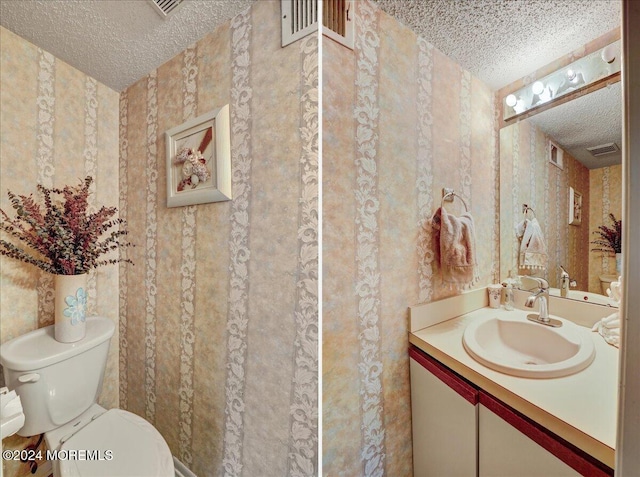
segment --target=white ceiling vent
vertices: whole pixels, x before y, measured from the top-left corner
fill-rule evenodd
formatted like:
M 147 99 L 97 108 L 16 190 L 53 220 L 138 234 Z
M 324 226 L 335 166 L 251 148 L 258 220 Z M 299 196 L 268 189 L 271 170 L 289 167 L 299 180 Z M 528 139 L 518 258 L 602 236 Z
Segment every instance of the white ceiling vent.
M 294 42 L 318 30 L 318 0 L 281 0 L 282 34 L 282 47 Z
M 620 150 L 616 143 L 609 143 L 605 144 L 586 148 L 592 155 L 596 157 L 614 153 Z
M 338 42 L 351 49 L 354 49 L 354 27 L 355 23 L 354 18 L 354 6 L 352 0 L 324 0 L 323 5 L 323 25 L 322 34 Z
M 282 43 L 283 47 L 318 30 L 319 7 L 322 9 L 322 34 L 338 42 L 351 49 L 354 47 L 354 9 L 353 0 L 325 0 L 321 2 L 317 0 L 281 0 L 282 32 Z
M 176 11 L 178 6 L 182 4 L 184 0 L 148 0 L 155 8 L 156 13 L 158 13 L 161 17 L 165 18 L 172 14 Z

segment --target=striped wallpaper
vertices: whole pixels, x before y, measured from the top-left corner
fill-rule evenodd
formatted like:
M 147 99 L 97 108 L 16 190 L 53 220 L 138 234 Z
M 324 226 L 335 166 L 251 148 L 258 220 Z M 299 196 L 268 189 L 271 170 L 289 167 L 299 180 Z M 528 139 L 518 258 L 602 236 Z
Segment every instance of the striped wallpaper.
M 507 278 L 509 270 L 522 274 L 531 274 L 530 270 L 518 269 L 518 242 L 515 235 L 515 226 L 523 220 L 522 206 L 525 202 L 533 209 L 545 236 L 550 266 L 543 272 L 537 271 L 532 274 L 546 277 L 552 287 L 558 287 L 560 276 L 559 266 L 563 265 L 578 283 L 578 289 L 587 290 L 589 286 L 589 268 L 590 214 L 584 214 L 581 225 L 568 225 L 569 186 L 583 195 L 583 210 L 590 210 L 590 171 L 565 151 L 562 170 L 548 162 L 548 142 L 553 139 L 541 132 L 530 120 L 523 120 L 500 130 L 500 166 L 501 202 L 500 279 Z
M 89 203 L 90 211 L 102 205 L 118 206 L 118 94 L 43 50 L 0 26 L 0 123 L 3 131 L 0 137 L 0 208 L 11 211 L 6 190 L 19 194 L 36 193 L 36 183 L 52 188 L 78 184 L 87 175 L 94 176 Z M 3 342 L 53 322 L 53 280 L 51 276 L 27 265 L 0 256 L 0 336 Z M 100 267 L 88 276 L 88 311 L 108 317 L 118 324 L 119 266 Z M 118 330 L 116 334 L 112 340 L 100 402 L 105 407 L 118 406 Z M 30 475 L 27 464 L 6 462 L 4 476 Z M 14 436 L 3 441 L 4 448 L 24 448 L 28 440 Z
M 317 222 L 318 168 L 317 37 L 308 37 L 285 48 L 279 46 L 279 2 L 258 2 L 120 94 L 120 121 L 120 204 L 137 246 L 128 251 L 136 266 L 120 266 L 121 296 L 121 363 L 120 400 L 124 407 L 149 419 L 165 437 L 175 455 L 198 475 L 311 475 L 317 473 L 317 299 Z M 164 131 L 225 104 L 230 104 L 233 201 L 166 209 L 166 176 Z
M 58 187 L 90 174 L 96 177 L 91 206 L 117 205 L 136 246 L 122 252 L 136 264 L 105 267 L 89 276 L 89 309 L 117 322 L 100 404 L 121 407 L 145 417 L 163 434 L 173 453 L 199 476 L 306 476 L 318 474 L 318 409 L 322 403 L 324 475 L 346 476 L 411 476 L 411 427 L 407 340 L 409 305 L 440 299 L 457 293 L 442 284 L 430 218 L 440 204 L 442 187 L 453 187 L 469 205 L 476 224 L 480 287 L 505 274 L 516 259 L 516 250 L 503 244 L 521 215 L 521 202 L 533 203 L 552 244 L 553 259 L 566 263 L 578 281 L 599 288 L 594 276 L 614 271 L 614 259 L 591 253 L 589 262 L 576 260 L 574 250 L 586 250 L 591 231 L 611 212 L 620 215 L 620 167 L 587 172 L 566 155 L 563 171 L 546 163 L 546 138 L 527 120 L 498 133 L 493 93 L 482 82 L 377 7 L 371 0 L 357 3 L 355 50 L 323 40 L 323 58 L 318 57 L 318 38 L 312 35 L 281 49 L 279 1 L 260 1 L 118 94 L 0 26 L 1 208 L 9 206 L 5 191 L 34 192 L 36 183 Z M 166 208 L 165 130 L 225 104 L 230 104 L 233 201 Z M 53 322 L 52 278 L 1 257 L 0 332 L 3 341 Z M 566 226 L 566 211 L 555 215 L 556 204 L 565 201 L 569 184 L 581 192 L 592 219 L 581 228 Z M 318 329 L 319 234 L 323 235 L 323 329 Z M 319 231 L 319 127 L 323 129 L 323 231 Z M 318 389 L 318 333 L 323 332 L 323 389 Z M 323 125 L 319 124 L 319 60 L 323 69 Z M 27 475 L 25 468 L 6 467 L 8 477 Z M 463 212 L 461 201 L 445 206 L 453 213 Z M 4 445 L 23 447 L 26 441 L 14 437 Z M 500 163 L 498 148 L 512 160 Z
M 463 196 L 476 220 L 478 237 L 498 237 L 498 221 L 493 209 L 497 196 L 493 95 L 488 88 L 451 60 L 368 1 L 356 2 L 356 41 L 353 53 L 330 41 L 323 42 L 323 404 L 323 473 L 332 476 L 411 476 L 411 426 L 407 342 L 409 305 L 449 296 L 455 292 L 442 284 L 428 220 L 439 205 L 442 187 L 452 187 Z M 489 283 L 498 259 L 493 240 L 477 240 L 482 285 Z M 455 214 L 464 210 L 459 201 L 446 207 Z

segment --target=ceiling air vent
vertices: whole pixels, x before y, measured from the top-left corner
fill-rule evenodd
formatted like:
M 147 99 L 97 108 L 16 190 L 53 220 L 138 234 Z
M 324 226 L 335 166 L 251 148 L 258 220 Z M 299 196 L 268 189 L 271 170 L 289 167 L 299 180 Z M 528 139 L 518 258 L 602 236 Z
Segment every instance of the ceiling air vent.
M 596 157 L 614 153 L 620 150 L 617 144 L 613 143 L 604 144 L 587 148 L 586 148 L 592 155 Z
M 351 49 L 354 49 L 354 6 L 352 0 L 324 0 L 323 5 L 323 25 L 322 34 L 338 42 Z
M 294 42 L 310 34 L 318 29 L 318 0 L 281 0 L 282 30 L 282 47 Z
M 182 4 L 184 0 L 148 0 L 155 8 L 156 13 L 158 13 L 161 17 L 165 18 L 176 11 L 178 6 Z

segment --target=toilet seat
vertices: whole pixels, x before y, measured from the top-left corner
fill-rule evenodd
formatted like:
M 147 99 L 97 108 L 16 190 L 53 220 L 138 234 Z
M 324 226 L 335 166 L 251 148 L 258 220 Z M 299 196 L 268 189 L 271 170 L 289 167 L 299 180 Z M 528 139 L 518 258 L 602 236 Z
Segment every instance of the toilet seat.
M 60 477 L 92 476 L 101 477 L 133 476 L 138 477 L 174 477 L 173 458 L 168 446 L 158 431 L 148 422 L 135 414 L 118 409 L 111 409 L 98 417 L 76 433 L 61 445 L 58 452 Z

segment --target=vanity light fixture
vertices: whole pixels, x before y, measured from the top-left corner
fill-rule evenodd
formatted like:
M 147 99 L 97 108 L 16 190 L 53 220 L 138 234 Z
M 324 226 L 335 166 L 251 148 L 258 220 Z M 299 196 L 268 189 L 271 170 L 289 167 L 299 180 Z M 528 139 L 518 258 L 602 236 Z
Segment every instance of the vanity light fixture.
M 532 83 L 508 94 L 503 100 L 503 119 L 508 120 L 526 112 L 567 95 L 581 90 L 592 85 L 603 82 L 619 73 L 621 64 L 618 52 L 620 48 L 620 41 L 618 40 L 557 70 L 550 74 L 538 79 Z

